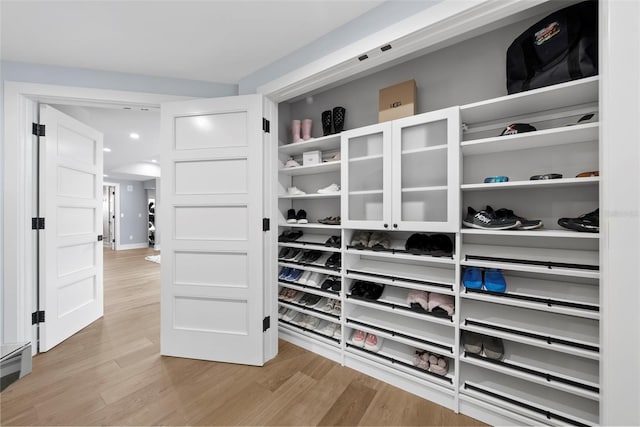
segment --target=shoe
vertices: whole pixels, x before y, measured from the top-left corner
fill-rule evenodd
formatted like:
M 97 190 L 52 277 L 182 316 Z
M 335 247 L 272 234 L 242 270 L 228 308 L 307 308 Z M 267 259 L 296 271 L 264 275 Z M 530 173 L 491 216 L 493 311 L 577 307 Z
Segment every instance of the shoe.
M 287 267 L 284 267 L 280 272 L 278 278 L 278 279 L 283 280 L 291 273 L 291 269 Z
M 482 272 L 479 268 L 475 267 L 469 267 L 465 269 L 463 276 L 463 283 L 466 288 L 479 290 L 482 289 L 483 282 L 482 277 Z
M 305 324 L 306 329 L 315 330 L 319 327 L 321 319 L 311 315 L 309 315 Z
M 307 255 L 304 261 L 306 263 L 312 263 L 316 261 L 322 256 L 322 252 L 313 250 L 314 251 L 309 251 L 308 250 Z
M 413 365 L 423 370 L 428 371 L 430 366 L 429 360 L 430 354 L 429 352 L 422 350 L 416 349 L 415 352 L 413 361 Z
M 342 336 L 342 332 L 341 325 L 338 324 L 334 324 L 334 330 L 333 337 L 339 340 L 341 340 Z
M 308 279 L 310 278 L 313 273 L 310 271 L 305 271 L 298 280 L 297 283 L 303 285 L 308 283 Z
M 287 311 L 288 310 L 287 307 L 283 306 L 280 306 L 278 312 L 278 318 L 281 319 L 282 319 L 284 315 Z
M 289 252 L 291 248 L 283 247 L 279 252 L 278 257 L 279 259 L 283 259 L 288 252 Z
M 325 275 L 322 274 L 317 272 L 313 272 L 306 282 L 307 286 L 315 287 L 319 287 L 321 282 L 323 282 Z
M 332 162 L 339 161 L 341 160 L 341 156 L 340 152 L 338 152 L 328 159 L 324 160 L 324 162 Z
M 300 249 L 296 248 L 289 248 L 289 251 L 284 257 L 285 260 L 291 260 L 295 258 L 301 251 Z
M 325 263 L 325 266 L 329 268 L 335 269 L 339 269 L 341 266 L 341 254 L 339 253 L 334 253 L 329 257 Z
M 504 354 L 504 344 L 502 339 L 495 337 L 484 335 L 482 335 L 482 345 L 484 354 L 487 358 L 494 359 L 498 360 L 502 358 Z
M 483 336 L 477 333 L 464 330 L 461 333 L 461 339 L 463 346 L 464 350 L 469 353 L 478 354 L 482 353 L 482 348 Z
M 322 298 L 320 295 L 309 294 L 309 296 L 304 304 L 308 307 L 312 308 L 317 306 Z
M 285 279 L 285 280 L 290 281 L 295 281 L 299 279 L 303 273 L 303 271 L 298 269 L 292 269 L 290 273 Z
M 297 312 L 294 317 L 289 321 L 297 325 L 301 325 L 304 321 L 304 319 L 305 315 L 299 312 Z
M 298 313 L 298 312 L 292 309 L 289 309 L 283 314 L 282 319 L 286 321 L 291 321 Z
M 342 287 L 341 283 L 341 279 L 338 277 L 337 277 L 333 279 L 333 284 L 332 282 L 331 290 L 335 292 L 340 292 Z
M 319 223 L 329 225 L 339 225 L 341 224 L 341 220 L 340 216 L 331 216 L 318 220 Z
M 390 248 L 390 239 L 388 234 L 384 232 L 373 232 L 367 244 L 368 248 L 369 248 L 375 251 L 379 251 L 386 250 Z
M 335 300 L 331 298 L 327 298 L 325 297 L 320 300 L 316 307 L 318 307 L 318 310 L 320 310 L 324 312 L 330 313 L 334 306 L 336 300 Z
M 291 125 L 292 135 L 292 139 L 293 143 L 294 143 L 302 141 L 301 136 L 300 138 L 301 125 L 301 121 L 299 120 L 292 120 Z
M 599 175 L 599 171 L 590 171 L 586 172 L 582 172 L 576 175 L 576 178 L 595 177 L 598 177 Z
M 302 209 L 300 209 L 296 215 L 295 217 L 298 224 L 306 224 L 308 223 L 306 211 Z
M 509 219 L 505 218 L 501 219 L 496 218 L 494 212 L 490 213 L 486 211 L 475 211 L 472 207 L 468 207 L 468 211 L 463 223 L 465 226 L 478 229 L 501 230 L 513 229 L 521 225 L 520 221 L 513 219 Z
M 338 316 L 342 315 L 341 314 L 341 301 L 336 299 L 331 310 L 331 314 Z
M 290 196 L 306 195 L 306 192 L 303 191 L 294 186 L 295 187 L 289 187 L 287 191 Z
M 530 180 L 544 180 L 555 179 L 559 179 L 563 178 L 563 174 L 553 173 L 547 173 L 549 174 L 535 175 L 530 177 Z
M 340 186 L 334 183 L 333 183 L 328 186 L 317 190 L 317 193 L 322 194 L 330 194 L 339 193 L 340 191 Z
M 569 229 L 581 232 L 590 232 L 595 233 L 599 232 L 599 208 L 593 211 L 583 215 L 577 218 L 561 218 L 558 220 L 558 224 L 563 227 Z
M 322 283 L 320 287 L 321 289 L 326 290 L 330 290 L 333 285 L 333 281 L 335 280 L 331 277 L 327 277 Z
M 365 341 L 364 348 L 368 350 L 376 352 L 380 350 L 383 340 L 383 339 L 373 334 L 369 333 L 366 336 Z
M 325 242 L 325 246 L 329 247 L 340 248 L 341 246 L 341 237 L 339 236 L 332 236 Z
M 433 315 L 439 317 L 443 317 L 448 318 L 453 316 L 455 309 L 455 301 L 453 295 L 448 295 L 431 292 L 428 297 L 429 298 L 428 307 L 428 311 Z
M 368 244 L 371 234 L 370 232 L 362 231 L 356 231 L 353 235 L 351 242 L 351 246 L 358 248 L 364 248 L 368 246 Z
M 323 137 L 331 134 L 332 117 L 332 113 L 331 109 L 326 111 L 322 112 L 321 117 L 323 133 Z
M 506 176 L 492 176 L 494 177 L 489 177 L 485 178 L 483 182 L 486 183 L 495 183 L 508 182 L 509 180 L 510 179 Z
M 484 276 L 484 286 L 487 291 L 500 293 L 504 293 L 506 290 L 506 282 L 504 277 L 501 271 L 497 269 L 486 269 Z
M 294 209 L 288 209 L 287 214 L 287 218 L 286 222 L 289 223 L 296 223 L 297 221 L 295 211 Z
M 429 357 L 429 371 L 442 376 L 446 375 L 448 372 L 448 365 L 447 358 L 439 356 L 435 354 L 431 354 Z
M 305 141 L 309 140 L 311 137 L 312 120 L 310 119 L 304 119 L 303 121 L 302 119 L 301 127 L 302 139 Z
M 346 112 L 345 108 L 341 107 L 336 107 L 332 109 L 333 119 L 333 123 L 334 133 L 338 133 L 343 132 L 344 128 Z
M 496 219 L 511 219 L 519 221 L 521 224 L 518 229 L 525 230 L 531 230 L 539 228 L 543 226 L 542 220 L 529 220 L 525 218 L 515 215 L 514 211 L 509 209 L 501 208 L 495 211 L 489 206 L 487 204 L 486 210 L 488 213 L 495 212 Z
M 448 235 L 442 234 L 434 234 L 429 237 L 430 241 L 431 247 L 429 252 L 431 256 L 437 257 L 444 256 L 452 256 L 453 252 L 453 243 L 451 239 Z
M 284 164 L 284 168 L 300 167 L 301 166 L 297 161 L 292 158 L 291 158 Z
M 364 331 L 358 330 L 354 330 L 354 331 L 351 336 L 351 343 L 356 346 L 360 347 L 364 347 L 365 344 L 366 334 Z
M 428 235 L 421 233 L 413 233 L 407 240 L 405 244 L 405 250 L 411 254 L 420 255 L 424 255 L 431 254 L 432 247 L 430 238 Z

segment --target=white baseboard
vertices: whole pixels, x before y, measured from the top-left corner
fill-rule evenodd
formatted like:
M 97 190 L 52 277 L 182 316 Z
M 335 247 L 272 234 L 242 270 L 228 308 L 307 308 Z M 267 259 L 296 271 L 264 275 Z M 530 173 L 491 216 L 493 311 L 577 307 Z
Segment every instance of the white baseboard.
M 148 242 L 141 242 L 143 243 L 125 244 L 127 245 L 120 244 L 117 249 L 118 250 L 128 250 L 135 249 L 148 248 L 149 246 Z
M 161 250 L 160 245 L 158 244 L 156 245 L 154 245 L 154 250 L 159 250 L 157 251 Z

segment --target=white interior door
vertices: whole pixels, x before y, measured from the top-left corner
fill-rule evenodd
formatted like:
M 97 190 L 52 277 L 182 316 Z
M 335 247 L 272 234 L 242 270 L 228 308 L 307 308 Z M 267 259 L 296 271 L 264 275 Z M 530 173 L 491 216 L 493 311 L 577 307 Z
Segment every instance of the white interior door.
M 40 273 L 39 306 L 45 313 L 45 322 L 40 324 L 40 351 L 47 351 L 103 315 L 103 243 L 98 236 L 102 235 L 102 205 L 103 137 L 101 133 L 47 105 L 40 105 L 40 123 L 45 125 L 46 136 L 41 140 L 39 177 L 40 187 L 40 216 L 45 219 L 45 228 L 40 233 Z
M 258 95 L 177 102 L 162 104 L 162 203 L 159 217 L 163 226 L 161 305 L 161 354 L 166 355 L 256 365 L 264 364 L 263 337 L 263 275 L 262 186 L 262 98 Z

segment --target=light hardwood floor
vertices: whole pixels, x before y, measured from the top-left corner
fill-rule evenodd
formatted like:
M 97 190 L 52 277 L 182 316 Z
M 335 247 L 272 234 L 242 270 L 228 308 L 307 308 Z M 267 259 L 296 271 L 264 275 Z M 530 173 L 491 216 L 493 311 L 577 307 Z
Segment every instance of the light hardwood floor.
M 476 420 L 463 416 L 281 340 L 278 356 L 261 368 L 159 356 L 159 265 L 143 259 L 146 255 L 158 253 L 151 250 L 142 249 L 117 252 L 105 250 L 104 274 L 105 294 L 105 316 L 48 352 L 36 356 L 33 361 L 33 372 L 0 393 L 1 425 L 370 425 L 474 425 L 483 425 Z

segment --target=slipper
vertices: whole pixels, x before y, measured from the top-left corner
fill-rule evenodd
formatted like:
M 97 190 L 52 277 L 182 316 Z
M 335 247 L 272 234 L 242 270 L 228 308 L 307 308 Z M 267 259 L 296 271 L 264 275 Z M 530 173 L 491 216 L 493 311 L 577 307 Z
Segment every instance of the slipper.
M 415 353 L 413 362 L 414 366 L 424 370 L 428 370 L 430 366 L 429 359 L 430 354 L 428 352 L 421 350 L 416 350 Z
M 483 340 L 483 335 L 473 332 L 463 330 L 461 334 L 461 338 L 463 346 L 466 352 L 475 354 L 479 354 L 482 352 Z
M 482 272 L 479 268 L 475 267 L 469 267 L 465 269 L 463 275 L 463 283 L 466 288 L 471 289 L 475 289 L 480 290 L 482 287 Z
M 453 316 L 454 312 L 454 297 L 450 295 L 447 295 L 435 293 L 430 293 L 429 298 L 428 307 L 429 307 L 428 311 L 437 316 L 442 317 L 448 317 Z
M 354 330 L 351 337 L 351 343 L 356 346 L 360 347 L 364 347 L 365 344 L 366 334 L 364 331 L 358 330 Z
M 378 251 L 388 249 L 390 248 L 390 239 L 388 234 L 383 232 L 372 232 L 369 241 L 367 245 L 371 250 Z
M 339 316 L 341 313 L 341 301 L 339 300 L 333 300 L 335 301 L 333 307 L 331 311 L 331 314 Z
M 501 271 L 497 269 L 486 269 L 484 276 L 484 285 L 486 290 L 491 292 L 504 293 L 506 290 L 506 282 L 504 277 Z
M 280 272 L 278 278 L 279 280 L 283 280 L 291 273 L 291 269 L 287 267 L 284 267 Z
M 325 246 L 339 248 L 341 247 L 341 237 L 339 236 L 332 236 L 325 242 Z
M 450 237 L 444 234 L 434 234 L 430 236 L 431 249 L 430 252 L 431 255 L 436 257 L 445 256 L 452 256 L 453 252 L 453 244 Z
M 380 350 L 383 340 L 383 338 L 382 338 L 370 333 L 369 332 L 366 336 L 365 341 L 364 348 L 371 351 L 377 352 Z
M 423 309 L 419 311 L 429 312 L 429 295 L 426 291 L 413 290 L 409 292 L 407 299 L 407 303 L 412 307 L 416 306 Z
M 484 351 L 484 355 L 488 358 L 494 359 L 498 360 L 502 358 L 504 354 L 504 344 L 502 339 L 495 337 L 484 335 L 482 337 L 482 343 Z
M 371 234 L 370 232 L 360 231 L 356 231 L 353 235 L 351 242 L 351 246 L 359 248 L 364 248 L 368 246 L 368 244 Z
M 429 358 L 430 366 L 429 371 L 442 376 L 446 375 L 448 372 L 448 362 L 446 358 L 438 356 L 432 353 Z
M 419 233 L 413 233 L 407 240 L 405 244 L 405 250 L 411 254 L 420 255 L 431 254 L 431 241 L 429 236 L 425 234 Z

